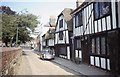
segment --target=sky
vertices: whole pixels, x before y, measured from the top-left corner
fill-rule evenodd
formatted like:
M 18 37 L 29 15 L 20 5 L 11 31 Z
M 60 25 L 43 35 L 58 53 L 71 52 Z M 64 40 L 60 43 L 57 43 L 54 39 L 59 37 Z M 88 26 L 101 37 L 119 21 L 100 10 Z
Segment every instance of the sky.
M 75 9 L 75 6 L 76 0 L 19 0 L 21 1 L 15 0 L 2 0 L 1 3 L 1 5 L 8 6 L 13 10 L 19 12 L 23 10 L 23 9 L 27 9 L 28 12 L 33 14 L 37 16 L 38 16 L 40 23 L 41 21 L 42 26 L 48 23 L 49 21 L 49 17 L 51 16 L 55 16 L 57 20 L 57 16 L 62 12 L 63 9 L 64 11 L 64 8 L 70 8 Z M 44 27 L 40 28 L 39 24 L 38 27 L 39 25 L 39 29 L 36 29 L 42 31 L 42 35 L 43 34 L 48 30 L 48 27 Z M 40 30 L 41 29 L 43 30 Z

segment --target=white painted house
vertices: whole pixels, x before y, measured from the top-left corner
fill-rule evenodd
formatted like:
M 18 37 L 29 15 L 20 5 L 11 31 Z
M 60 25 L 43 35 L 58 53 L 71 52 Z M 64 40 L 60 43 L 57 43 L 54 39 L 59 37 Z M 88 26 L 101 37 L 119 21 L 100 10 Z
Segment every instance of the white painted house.
M 71 47 L 70 44 L 71 46 L 70 42 L 71 44 L 71 39 L 70 38 L 72 35 L 72 16 L 70 14 L 72 11 L 73 10 L 69 8 L 65 8 L 59 15 L 57 19 L 57 21 L 55 33 L 55 49 L 56 55 L 63 58 L 70 59 L 71 51 Z

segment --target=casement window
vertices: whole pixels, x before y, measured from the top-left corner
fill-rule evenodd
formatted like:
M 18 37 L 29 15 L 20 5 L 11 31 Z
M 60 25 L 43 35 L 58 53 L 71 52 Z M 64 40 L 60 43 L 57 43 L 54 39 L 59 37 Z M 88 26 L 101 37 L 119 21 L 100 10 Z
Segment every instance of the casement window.
M 110 8 L 111 10 L 110 6 L 111 8 L 111 3 L 109 2 L 95 2 L 94 5 L 94 15 L 95 17 L 93 18 L 97 19 L 102 18 L 106 16 L 110 15 Z
M 59 28 L 62 28 L 63 26 L 63 20 L 62 18 L 59 22 Z
M 75 48 L 77 49 L 81 49 L 81 40 L 80 39 L 76 39 L 75 45 L 76 44 Z
M 96 39 L 96 54 L 100 54 L 100 38 L 98 36 Z
M 66 48 L 67 47 L 60 47 L 60 54 L 66 56 L 67 55 Z
M 101 36 L 103 37 L 98 37 L 91 39 L 91 43 L 92 51 L 91 49 L 92 52 L 91 53 L 99 55 L 106 55 L 106 52 L 108 56 L 109 54 L 109 46 L 107 41 L 105 37 Z M 106 51 L 106 49 L 107 49 L 107 50 Z
M 92 53 L 95 53 L 95 39 L 92 39 Z
M 82 11 L 78 13 L 77 13 L 75 17 L 75 27 L 78 27 L 83 25 L 82 15 Z
M 61 32 L 63 31 L 59 32 L 59 40 L 63 40 L 63 32 Z
M 106 50 L 105 52 L 105 38 L 103 36 L 101 39 L 101 54 L 105 54 Z

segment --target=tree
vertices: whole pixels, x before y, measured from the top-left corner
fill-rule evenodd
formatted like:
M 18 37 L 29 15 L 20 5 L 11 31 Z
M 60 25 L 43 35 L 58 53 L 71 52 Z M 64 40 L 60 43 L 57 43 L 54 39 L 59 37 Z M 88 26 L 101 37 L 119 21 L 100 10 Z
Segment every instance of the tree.
M 30 33 L 30 32 L 34 32 L 35 28 L 39 23 L 37 19 L 37 16 L 36 16 L 32 14 L 17 14 L 13 15 L 7 14 L 2 14 L 2 40 L 5 44 L 7 47 L 9 42 L 12 46 L 12 43 L 15 43 L 16 40 L 17 30 L 18 27 L 18 35 L 19 45 L 21 43 L 25 43 L 25 42 L 30 40 L 30 35 L 29 37 Z
M 2 17 L 2 41 L 6 44 L 4 45 L 8 46 L 8 41 L 9 43 L 12 38 L 13 37 L 14 37 L 16 29 L 16 25 L 18 24 L 15 24 L 16 18 L 12 15 L 3 14 Z

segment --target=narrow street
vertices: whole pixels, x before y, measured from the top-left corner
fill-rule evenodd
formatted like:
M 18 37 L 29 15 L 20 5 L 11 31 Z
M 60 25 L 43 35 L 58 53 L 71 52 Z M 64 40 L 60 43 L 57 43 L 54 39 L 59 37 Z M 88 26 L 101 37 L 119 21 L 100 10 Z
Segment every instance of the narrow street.
M 18 71 L 17 75 L 79 75 L 79 74 L 64 67 L 52 62 L 53 61 L 43 60 L 39 59 L 39 56 L 38 55 L 34 53 L 34 51 L 29 50 L 25 50 L 24 54 L 22 56 L 22 61 Z

